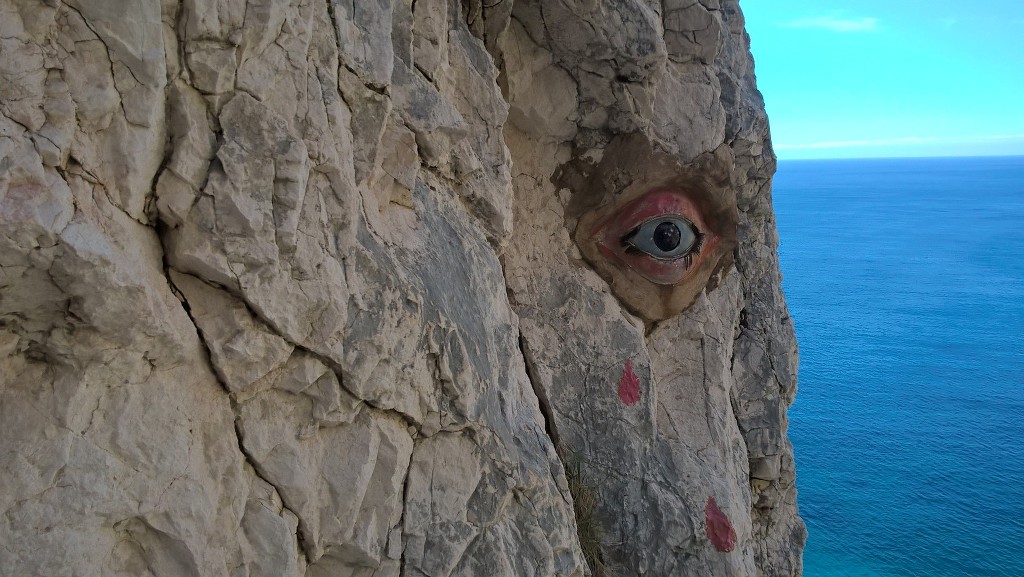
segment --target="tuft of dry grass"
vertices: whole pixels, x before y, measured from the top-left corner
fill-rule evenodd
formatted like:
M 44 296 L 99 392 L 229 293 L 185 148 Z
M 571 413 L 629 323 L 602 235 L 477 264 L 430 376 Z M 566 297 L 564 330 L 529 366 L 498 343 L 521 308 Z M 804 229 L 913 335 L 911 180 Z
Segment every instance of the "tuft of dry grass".
M 596 517 L 598 498 L 595 488 L 586 482 L 583 477 L 582 466 L 582 460 L 578 454 L 562 447 L 558 452 L 565 468 L 569 491 L 573 499 L 573 504 L 577 525 L 579 541 L 584 558 L 590 569 L 593 577 L 609 577 L 609 572 L 603 561 L 601 546 L 603 535 L 602 529 Z

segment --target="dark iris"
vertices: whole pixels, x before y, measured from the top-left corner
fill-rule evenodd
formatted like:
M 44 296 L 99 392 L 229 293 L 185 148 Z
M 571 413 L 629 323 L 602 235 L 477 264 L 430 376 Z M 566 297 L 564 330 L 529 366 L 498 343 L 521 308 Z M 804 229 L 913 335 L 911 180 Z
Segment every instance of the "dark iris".
M 671 251 L 679 246 L 681 238 L 681 232 L 677 225 L 671 222 L 666 221 L 659 224 L 656 228 L 653 235 L 653 240 L 656 246 L 660 249 L 667 252 Z

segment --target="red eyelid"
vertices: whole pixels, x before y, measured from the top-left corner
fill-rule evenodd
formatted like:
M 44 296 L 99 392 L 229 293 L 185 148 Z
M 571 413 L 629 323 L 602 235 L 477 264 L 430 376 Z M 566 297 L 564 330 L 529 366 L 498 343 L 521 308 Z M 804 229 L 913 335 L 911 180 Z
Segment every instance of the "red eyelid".
M 700 229 L 703 229 L 702 220 L 696 206 L 691 200 L 680 193 L 670 190 L 655 190 L 628 205 L 616 216 L 611 217 L 608 222 L 610 225 L 613 221 L 619 226 L 612 226 L 624 234 L 633 228 L 655 217 L 670 215 L 679 215 L 684 217 Z

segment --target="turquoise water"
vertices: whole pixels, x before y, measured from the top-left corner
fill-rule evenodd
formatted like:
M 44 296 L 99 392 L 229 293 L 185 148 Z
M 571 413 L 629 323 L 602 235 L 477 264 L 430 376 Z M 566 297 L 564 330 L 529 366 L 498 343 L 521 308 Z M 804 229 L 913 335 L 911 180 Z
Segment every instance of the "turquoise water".
M 797 331 L 801 354 L 799 393 L 790 414 L 790 433 L 796 452 L 800 509 L 810 530 L 804 560 L 807 577 L 870 576 L 1024 576 L 1024 157 L 798 161 L 780 161 L 774 187 L 784 288 Z

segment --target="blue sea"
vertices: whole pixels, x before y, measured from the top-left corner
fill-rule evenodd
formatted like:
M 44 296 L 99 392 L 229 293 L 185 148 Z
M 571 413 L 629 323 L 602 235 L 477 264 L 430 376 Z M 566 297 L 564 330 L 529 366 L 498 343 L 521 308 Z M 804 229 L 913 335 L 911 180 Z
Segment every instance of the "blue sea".
M 806 577 L 871 576 L 1024 576 L 1024 157 L 780 161 L 774 187 L 784 289 L 796 328 L 801 356 L 798 395 L 790 413 L 790 432 L 796 454 L 799 507 L 810 531 L 804 558 Z

